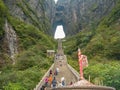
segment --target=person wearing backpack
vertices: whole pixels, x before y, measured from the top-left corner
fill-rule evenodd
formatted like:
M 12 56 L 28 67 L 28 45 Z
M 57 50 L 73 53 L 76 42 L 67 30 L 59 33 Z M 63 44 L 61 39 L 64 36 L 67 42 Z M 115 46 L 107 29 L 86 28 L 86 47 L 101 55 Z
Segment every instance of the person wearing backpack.
M 55 88 L 56 88 L 57 84 L 57 81 L 55 77 L 54 78 L 52 81 L 52 87 Z

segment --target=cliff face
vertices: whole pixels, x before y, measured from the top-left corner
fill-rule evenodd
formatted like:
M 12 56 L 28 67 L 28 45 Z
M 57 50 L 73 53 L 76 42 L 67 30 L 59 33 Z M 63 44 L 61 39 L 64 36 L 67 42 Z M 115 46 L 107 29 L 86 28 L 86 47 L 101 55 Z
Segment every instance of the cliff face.
M 15 61 L 15 56 L 21 52 L 25 50 L 27 50 L 31 47 L 35 45 L 40 41 L 40 43 L 45 44 L 45 43 L 48 39 L 49 36 L 45 35 L 45 33 L 49 33 L 50 27 L 50 21 L 52 24 L 52 20 L 53 14 L 51 13 L 54 5 L 54 1 L 50 0 L 45 1 L 45 0 L 8 0 L 0 0 L 0 37 L 0 68 L 2 64 L 6 62 L 2 62 L 8 59 L 5 58 L 11 58 L 13 65 Z M 46 43 L 50 43 L 52 47 L 51 40 L 49 37 L 49 41 Z M 46 45 L 45 49 L 47 47 Z
M 94 28 L 99 22 L 102 18 L 108 14 L 116 4 L 116 0 L 58 0 L 57 4 L 55 4 L 54 0 L 16 0 L 3 0 L 5 5 L 7 6 L 11 15 L 23 22 L 34 25 L 36 27 L 41 31 L 53 36 L 57 25 L 63 25 L 65 33 L 68 36 L 74 35 L 84 29 Z M 8 45 L 10 50 L 12 50 L 11 53 L 13 53 L 13 50 L 14 49 L 10 49 L 13 45 L 14 48 L 14 40 L 12 45 L 11 43 Z M 13 24 L 14 28 L 18 29 L 18 27 L 16 27 L 16 24 Z M 7 30 L 7 26 L 4 31 Z M 6 24 L 5 21 L 4 19 L 4 24 Z M 9 36 L 8 39 L 10 39 Z
M 116 0 L 59 0 L 56 6 L 55 16 L 54 20 L 53 29 L 54 32 L 56 25 L 62 24 L 64 27 L 65 31 L 68 36 L 73 35 L 81 31 L 82 29 L 89 28 L 96 25 L 104 16 L 108 14 L 115 5 L 116 4 Z
M 50 28 L 50 22 L 52 22 L 53 15 L 52 13 L 54 5 L 54 1 L 52 0 L 18 0 L 20 1 L 16 0 L 4 0 L 4 2 L 9 9 L 10 13 L 17 18 L 19 18 L 19 19 L 24 21 L 25 22 L 32 24 L 40 29 L 44 32 L 48 33 L 48 31 Z M 45 25 L 48 25 L 46 28 Z
M 55 30 L 57 25 L 63 25 L 66 35 L 71 36 L 69 35 L 73 35 L 79 32 L 83 29 L 88 28 L 92 28 L 90 27 L 96 26 L 96 25 L 104 16 L 108 14 L 115 5 L 116 4 L 116 0 L 58 0 L 57 4 L 55 4 L 54 0 L 17 0 L 4 0 L 5 3 L 8 7 L 9 8 L 12 15 L 26 22 L 34 24 L 34 25 L 40 29 L 41 29 L 45 32 L 49 34 L 54 35 Z M 49 28 L 49 26 L 53 26 L 52 27 L 51 29 L 46 27 L 46 28 L 43 29 L 44 25 L 46 25 L 47 22 Z
M 9 8 L 9 13 L 10 11 L 11 15 L 17 18 L 21 21 L 34 25 L 36 27 L 41 31 L 53 36 L 57 25 L 63 25 L 64 29 L 65 32 L 67 36 L 74 35 L 84 29 L 94 28 L 104 16 L 106 16 L 112 9 L 115 5 L 116 4 L 116 0 L 58 0 L 57 4 L 55 4 L 54 0 L 16 0 L 4 0 L 5 5 Z
M 18 46 L 17 43 L 17 35 L 15 31 L 12 27 L 7 21 L 6 19 L 4 30 L 5 28 L 5 40 L 4 40 L 8 47 L 8 51 L 10 52 L 8 52 L 11 58 L 14 59 L 15 54 L 19 53 L 18 52 L 17 47 Z

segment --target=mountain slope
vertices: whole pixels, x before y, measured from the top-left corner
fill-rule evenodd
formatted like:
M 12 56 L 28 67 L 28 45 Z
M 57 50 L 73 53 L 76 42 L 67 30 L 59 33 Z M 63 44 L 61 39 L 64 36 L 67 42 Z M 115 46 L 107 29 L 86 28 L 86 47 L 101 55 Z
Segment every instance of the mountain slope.
M 63 25 L 64 30 L 66 33 L 67 37 L 72 36 L 70 35 L 74 35 L 80 32 L 81 30 L 88 29 L 96 25 L 98 25 L 99 21 L 104 17 L 110 13 L 112 9 L 116 4 L 116 0 L 58 0 L 57 4 L 56 4 L 54 12 L 55 12 L 55 15 L 53 19 L 54 19 L 53 25 L 53 29 L 55 29 L 55 26 L 61 24 Z
M 49 36 L 46 35 L 43 31 L 46 25 L 49 28 L 48 24 L 44 23 L 44 26 L 40 28 L 39 27 L 35 25 L 24 21 L 18 18 L 11 15 L 8 9 L 2 0 L 0 0 L 0 42 L 0 89 L 9 90 L 30 90 L 34 88 L 39 81 L 50 66 L 53 63 L 52 58 L 50 58 L 46 57 L 46 50 L 49 49 L 54 49 L 55 47 L 55 43 L 53 39 Z M 17 47 L 17 49 L 18 53 L 14 54 L 14 59 L 11 55 L 12 51 L 14 51 L 13 47 Z
M 90 74 L 91 78 L 91 81 L 96 84 L 105 85 L 114 87 L 118 90 L 120 90 L 119 86 L 120 82 L 120 79 L 117 77 L 120 77 L 120 70 L 119 72 L 120 64 L 120 38 L 120 4 L 119 0 L 117 4 L 115 7 L 111 12 L 109 15 L 102 19 L 98 26 L 99 27 L 94 27 L 87 31 L 86 30 L 82 31 L 78 34 L 77 35 L 72 37 L 67 40 L 66 41 L 64 45 L 66 46 L 66 53 L 71 56 L 72 56 L 71 60 L 69 60 L 69 63 L 74 67 L 78 65 L 77 60 L 77 48 L 80 47 L 83 53 L 84 54 L 88 56 L 89 64 L 88 68 L 85 69 L 85 77 L 88 78 Z M 77 70 L 79 69 L 77 68 L 76 68 Z
M 96 53 L 101 54 L 102 54 L 107 57 L 111 59 L 113 59 L 120 60 L 120 48 L 119 50 L 120 44 L 120 39 L 119 41 L 120 36 L 120 32 L 119 27 L 120 29 L 119 25 L 120 27 L 120 5 L 119 2 L 117 6 L 116 4 L 116 7 L 112 10 L 111 14 L 101 21 L 101 22 L 96 31 L 96 32 L 95 36 L 91 39 L 90 43 L 87 45 L 86 50 L 89 50 L 87 51 L 88 53 L 91 47 L 91 51 L 94 51 L 89 53 L 93 55 Z
M 8 0 L 0 0 L 0 89 L 11 90 L 30 90 L 34 88 L 46 71 L 50 66 L 53 63 L 52 58 L 46 58 L 46 50 L 49 49 L 54 49 L 55 47 L 55 43 L 53 39 L 49 36 L 45 34 L 49 32 L 51 26 L 50 25 L 50 21 L 52 24 L 53 20 L 53 16 L 52 10 L 54 10 L 54 5 L 53 0 L 47 0 L 50 2 L 46 4 L 44 4 L 44 0 Z M 119 90 L 120 81 L 119 77 L 120 73 L 119 69 L 120 67 L 119 63 L 120 57 L 120 40 L 119 42 L 120 34 L 120 16 L 120 2 L 118 2 L 116 6 L 110 14 L 106 17 L 102 19 L 100 23 L 89 23 L 91 24 L 90 31 L 89 28 L 84 28 L 81 32 L 74 36 L 67 39 L 67 42 L 65 42 L 65 49 L 67 54 L 70 55 L 69 59 L 69 63 L 78 70 L 77 57 L 77 48 L 80 47 L 84 54 L 88 56 L 90 67 L 85 69 L 85 76 L 87 79 L 90 74 L 91 78 L 91 81 L 94 83 L 104 85 L 112 86 Z M 98 3 L 98 5 L 94 4 L 91 11 L 95 12 L 97 15 L 97 11 L 101 10 L 100 7 L 100 3 L 104 0 L 100 0 L 97 2 L 96 0 L 94 1 Z M 112 8 L 111 5 L 114 6 L 113 3 L 117 1 L 115 0 L 111 0 L 111 2 L 106 0 L 105 1 L 107 5 L 103 5 L 103 7 L 110 7 L 110 8 L 109 12 Z M 74 33 L 80 29 L 82 29 L 78 27 L 80 25 L 79 20 L 73 27 L 75 31 L 72 31 L 69 33 L 73 32 Z M 17 49 L 18 53 L 15 53 L 13 59 L 11 56 L 12 51 L 14 51 L 14 47 L 16 46 L 17 43 Z M 88 12 L 87 16 L 84 16 L 83 19 L 88 20 L 88 17 L 90 14 L 91 18 L 90 20 L 94 19 L 93 15 L 92 14 Z M 82 16 L 75 13 L 76 11 L 71 8 L 71 11 L 73 11 L 71 15 L 76 16 L 77 14 L 79 19 Z M 49 5 L 45 8 L 49 8 L 48 11 L 44 10 L 44 5 Z M 77 0 L 71 0 L 71 3 L 75 3 L 76 3 Z M 90 9 L 92 8 L 86 7 L 86 9 Z M 81 23 L 84 25 L 86 25 L 86 23 Z M 80 8 L 81 7 L 77 7 L 77 10 Z M 34 10 L 38 11 L 40 12 L 34 12 L 36 11 Z M 80 0 L 78 1 L 82 1 L 84 0 Z M 96 22 L 97 18 L 95 18 Z M 49 18 L 47 16 L 48 14 Z M 72 18 L 73 19 L 77 17 Z M 110 5 L 108 4 L 111 3 Z M 39 6 L 41 7 L 36 7 Z M 85 10 L 88 11 L 90 10 Z M 99 19 L 99 14 L 98 17 Z
M 3 0 L 5 4 L 8 8 L 12 16 L 19 18 L 19 19 L 24 21 L 25 22 L 30 23 L 37 27 L 37 28 L 42 29 L 40 30 L 48 34 L 48 32 L 50 33 L 49 31 L 51 28 L 50 29 L 52 20 L 51 17 L 53 16 L 52 11 L 52 10 L 54 6 L 54 0 L 33 0 L 35 1 L 31 0 L 12 0 L 14 1 L 8 0 Z

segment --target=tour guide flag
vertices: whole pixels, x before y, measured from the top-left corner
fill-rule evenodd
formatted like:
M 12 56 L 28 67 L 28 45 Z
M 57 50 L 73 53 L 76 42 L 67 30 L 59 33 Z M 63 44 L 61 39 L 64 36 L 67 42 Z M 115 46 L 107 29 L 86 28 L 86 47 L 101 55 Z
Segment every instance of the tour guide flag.
M 83 68 L 88 66 L 88 63 L 87 56 L 81 54 L 81 51 L 78 47 L 78 59 L 79 63 L 80 75 L 80 79 L 84 79 L 83 74 Z

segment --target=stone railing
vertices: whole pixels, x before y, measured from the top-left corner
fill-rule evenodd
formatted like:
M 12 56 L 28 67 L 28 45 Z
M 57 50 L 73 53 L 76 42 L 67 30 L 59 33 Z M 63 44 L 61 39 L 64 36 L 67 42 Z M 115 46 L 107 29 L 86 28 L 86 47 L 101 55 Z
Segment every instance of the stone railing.
M 55 64 L 52 64 L 48 71 L 47 71 L 43 77 L 38 84 L 37 86 L 36 84 L 36 88 L 33 89 L 36 90 L 40 90 L 40 88 L 44 83 L 44 81 L 45 77 L 49 75 L 49 71 L 53 69 L 54 65 Z
M 68 67 L 71 72 L 76 76 L 77 80 L 81 79 L 80 78 L 80 75 L 79 74 L 73 67 L 68 64 L 67 65 Z
M 46 88 L 46 90 L 117 90 L 115 88 L 103 86 L 80 86 L 76 87 L 66 87 L 52 88 Z

